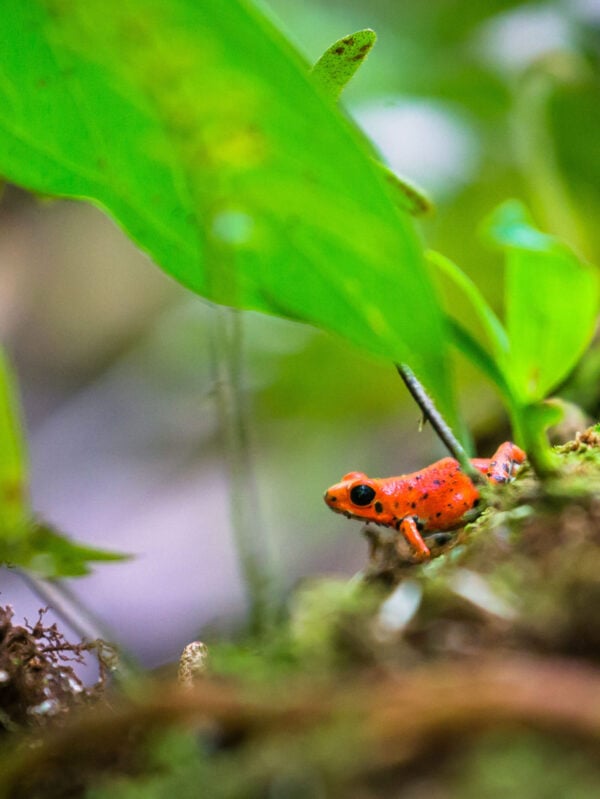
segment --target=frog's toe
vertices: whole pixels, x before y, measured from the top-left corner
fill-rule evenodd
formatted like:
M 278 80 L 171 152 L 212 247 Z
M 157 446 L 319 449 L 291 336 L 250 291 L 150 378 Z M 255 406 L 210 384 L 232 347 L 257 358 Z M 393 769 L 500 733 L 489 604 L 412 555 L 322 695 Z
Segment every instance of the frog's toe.
M 450 543 L 453 539 L 453 534 L 450 532 L 439 532 L 427 537 L 427 543 L 431 546 L 440 547 L 445 546 Z

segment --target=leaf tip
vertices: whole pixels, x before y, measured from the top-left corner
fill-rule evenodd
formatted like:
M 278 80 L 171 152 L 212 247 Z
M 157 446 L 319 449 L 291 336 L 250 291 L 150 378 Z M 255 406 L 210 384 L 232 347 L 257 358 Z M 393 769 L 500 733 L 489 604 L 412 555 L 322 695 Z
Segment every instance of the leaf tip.
M 346 35 L 332 44 L 317 61 L 311 71 L 311 75 L 322 88 L 333 97 L 337 98 L 365 59 L 376 42 L 377 37 L 375 31 L 368 28 Z
M 503 248 L 508 247 L 515 247 L 530 250 L 544 250 L 549 248 L 554 242 L 552 238 L 537 229 L 527 208 L 523 202 L 517 199 L 510 199 L 498 205 L 483 222 L 481 229 L 481 233 L 484 239 L 494 246 Z

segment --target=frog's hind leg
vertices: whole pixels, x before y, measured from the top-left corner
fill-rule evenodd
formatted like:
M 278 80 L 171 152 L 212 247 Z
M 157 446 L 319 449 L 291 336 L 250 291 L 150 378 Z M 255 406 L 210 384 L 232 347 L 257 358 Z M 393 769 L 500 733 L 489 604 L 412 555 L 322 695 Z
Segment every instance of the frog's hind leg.
M 491 481 L 497 483 L 506 483 L 513 479 L 519 467 L 526 458 L 526 453 L 512 442 L 504 442 L 497 450 L 493 457 L 490 459 L 488 467 L 485 473 L 487 478 Z
M 406 517 L 398 521 L 395 526 L 398 531 L 402 534 L 410 546 L 415 559 L 421 561 L 431 558 L 431 553 L 424 541 L 419 530 L 416 517 L 410 517 Z

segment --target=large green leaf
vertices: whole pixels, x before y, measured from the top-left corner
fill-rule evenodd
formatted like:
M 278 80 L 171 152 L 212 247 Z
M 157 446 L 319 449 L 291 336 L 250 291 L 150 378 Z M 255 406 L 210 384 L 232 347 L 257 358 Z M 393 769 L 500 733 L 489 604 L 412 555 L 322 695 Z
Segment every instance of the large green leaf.
M 166 271 L 194 291 L 220 303 L 280 314 L 319 325 L 387 358 L 412 364 L 453 421 L 443 320 L 410 219 L 399 213 L 362 137 L 311 81 L 307 67 L 268 20 L 247 0 L 4 0 L 1 18 L 3 48 L 0 54 L 0 170 L 8 179 L 40 192 L 88 199 L 105 208 Z
M 494 241 L 502 246 L 506 251 L 505 313 L 510 355 L 507 377 L 521 403 L 535 402 L 544 398 L 573 368 L 592 337 L 598 312 L 599 284 L 597 270 L 581 261 L 573 251 L 554 237 L 539 232 L 532 224 L 523 205 L 516 201 L 509 201 L 498 208 L 488 223 L 488 229 Z

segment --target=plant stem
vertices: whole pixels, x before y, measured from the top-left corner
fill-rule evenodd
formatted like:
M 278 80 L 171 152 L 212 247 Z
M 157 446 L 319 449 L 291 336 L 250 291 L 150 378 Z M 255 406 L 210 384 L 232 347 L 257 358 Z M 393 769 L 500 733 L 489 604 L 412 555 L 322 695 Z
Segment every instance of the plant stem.
M 397 364 L 396 368 L 410 393 L 422 412 L 424 417 L 428 420 L 436 433 L 449 452 L 460 464 L 464 472 L 476 483 L 485 483 L 485 478 L 478 470 L 473 467 L 469 460 L 466 452 L 436 407 L 432 399 L 410 368 L 405 364 Z
M 542 402 L 524 406 L 513 406 L 510 411 L 511 423 L 516 439 L 523 447 L 533 470 L 541 481 L 558 473 L 558 460 L 549 443 L 546 428 L 558 420 L 551 418 L 551 412 Z
M 563 179 L 559 165 L 554 141 L 550 131 L 548 115 L 549 103 L 558 78 L 550 72 L 551 64 L 546 67 L 542 65 L 524 76 L 515 92 L 512 129 L 515 154 L 523 175 L 528 184 L 535 208 L 547 228 L 575 248 L 585 257 L 590 257 L 590 245 L 584 228 L 574 207 L 570 193 Z
M 213 363 L 216 398 L 224 441 L 230 482 L 230 509 L 232 526 L 242 574 L 250 606 L 249 621 L 250 630 L 259 635 L 266 633 L 272 626 L 276 609 L 274 599 L 274 586 L 268 543 L 262 527 L 257 484 L 251 447 L 243 381 L 243 335 L 241 314 L 233 308 L 215 307 L 212 331 Z

